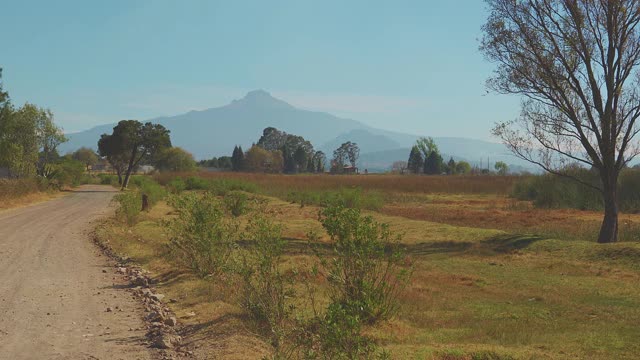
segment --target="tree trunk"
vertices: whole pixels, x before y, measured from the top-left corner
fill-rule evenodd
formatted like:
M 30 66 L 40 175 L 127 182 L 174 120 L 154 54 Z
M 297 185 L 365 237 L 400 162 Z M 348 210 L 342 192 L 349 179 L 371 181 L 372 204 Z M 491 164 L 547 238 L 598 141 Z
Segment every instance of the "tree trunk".
M 618 233 L 618 216 L 617 191 L 617 181 L 609 182 L 611 181 L 603 181 L 604 189 L 603 193 L 604 197 L 604 217 L 598 239 L 598 243 L 612 243 L 617 241 Z
M 120 168 L 117 168 L 116 171 L 118 179 L 118 185 L 122 186 L 123 182 L 122 176 L 122 172 Z
M 137 154 L 137 150 L 136 152 L 135 148 L 131 155 L 126 172 L 125 178 L 121 189 L 122 190 L 126 189 L 128 186 L 129 180 L 132 172 L 135 166 L 135 159 Z
M 122 184 L 122 190 L 127 189 L 128 185 L 132 170 L 132 167 L 129 167 L 126 172 L 124 180 Z

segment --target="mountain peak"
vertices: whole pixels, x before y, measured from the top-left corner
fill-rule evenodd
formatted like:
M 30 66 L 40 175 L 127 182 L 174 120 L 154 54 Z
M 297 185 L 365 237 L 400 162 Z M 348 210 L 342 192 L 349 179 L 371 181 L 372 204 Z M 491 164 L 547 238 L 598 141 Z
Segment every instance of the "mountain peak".
M 234 100 L 231 104 L 231 106 L 242 106 L 264 108 L 294 108 L 291 105 L 279 99 L 275 98 L 268 92 L 262 89 L 258 89 L 248 92 L 241 100 Z

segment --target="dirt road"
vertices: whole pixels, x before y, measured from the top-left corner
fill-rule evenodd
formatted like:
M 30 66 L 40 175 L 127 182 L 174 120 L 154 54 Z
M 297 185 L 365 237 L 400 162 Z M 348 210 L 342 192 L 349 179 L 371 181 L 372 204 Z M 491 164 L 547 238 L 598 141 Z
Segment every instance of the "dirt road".
M 145 332 L 140 316 L 141 310 L 138 304 L 122 289 L 123 285 L 106 257 L 101 255 L 88 236 L 93 221 L 113 211 L 108 205 L 115 191 L 109 186 L 83 186 L 67 196 L 25 208 L 0 212 L 0 359 L 148 359 L 151 355 L 143 344 Z

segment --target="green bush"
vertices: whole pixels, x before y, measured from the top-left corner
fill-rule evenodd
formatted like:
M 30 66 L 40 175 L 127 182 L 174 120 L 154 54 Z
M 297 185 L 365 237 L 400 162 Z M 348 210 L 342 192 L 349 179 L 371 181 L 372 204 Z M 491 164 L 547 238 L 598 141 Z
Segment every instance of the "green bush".
M 247 194 L 241 191 L 231 191 L 224 196 L 224 203 L 227 210 L 232 216 L 237 217 L 245 214 L 248 210 L 248 201 L 249 199 Z
M 402 267 L 403 253 L 399 246 L 400 237 L 392 234 L 387 224 L 378 223 L 370 216 L 362 216 L 360 209 L 351 209 L 340 206 L 331 206 L 320 211 L 320 221 L 334 243 L 330 262 L 320 254 L 321 263 L 325 270 L 331 291 L 330 296 L 332 301 L 351 312 L 364 322 L 370 324 L 389 318 L 397 311 L 398 306 L 397 295 L 408 278 L 408 272 Z
M 543 208 L 569 208 L 599 211 L 603 210 L 603 202 L 601 193 L 593 188 L 581 184 L 570 178 L 549 174 L 526 177 L 515 184 L 511 194 L 515 199 L 532 201 L 535 206 Z M 640 171 L 636 169 L 625 169 L 620 174 L 618 186 L 618 197 L 619 207 L 621 211 L 632 213 L 640 212 Z M 586 182 L 599 186 L 600 182 L 596 172 L 585 169 L 572 169 L 570 174 Z
M 83 163 L 69 158 L 64 157 L 57 163 L 52 165 L 52 173 L 51 182 L 59 187 L 70 186 L 74 187 L 81 185 L 85 171 L 85 167 Z
M 266 209 L 261 209 L 249 220 L 246 230 L 246 235 L 252 243 L 243 250 L 238 267 L 243 286 L 240 303 L 261 332 L 267 333 L 277 353 L 281 354 L 283 342 L 291 332 L 288 326 L 293 309 L 288 300 L 294 295 L 292 277 L 283 275 L 280 265 L 285 243 L 281 236 L 282 231 L 281 226 L 275 224 L 271 218 L 266 215 Z
M 170 195 L 169 204 L 177 211 L 177 216 L 164 224 L 171 237 L 169 247 L 175 259 L 201 277 L 216 277 L 230 270 L 230 263 L 239 233 L 239 226 L 236 222 L 225 219 L 223 205 L 214 194 L 207 192 L 203 194 L 187 193 L 180 195 Z
M 186 183 L 182 178 L 178 177 L 179 178 L 175 178 L 168 182 L 166 186 L 170 193 L 176 194 L 180 194 L 181 193 L 188 188 Z
M 114 201 L 118 203 L 118 207 L 116 211 L 116 217 L 122 221 L 125 221 L 129 226 L 134 225 L 141 211 L 141 205 L 142 201 L 140 193 L 136 191 L 127 191 L 119 194 L 114 197 Z
M 388 354 L 380 350 L 370 338 L 362 334 L 363 327 L 390 318 L 399 309 L 398 295 L 409 278 L 410 272 L 404 268 L 404 258 L 399 246 L 400 237 L 393 235 L 386 224 L 376 223 L 371 216 L 362 216 L 360 209 L 346 208 L 339 205 L 327 207 L 319 212 L 320 221 L 332 240 L 332 251 L 328 255 L 318 250 L 315 255 L 319 258 L 321 269 L 315 268 L 314 275 L 325 274 L 328 285 L 330 302 L 323 315 L 316 315 L 305 325 L 299 337 L 304 358 L 352 359 L 389 358 Z M 316 237 L 310 233 L 312 243 Z M 321 313 L 314 309 L 315 314 Z
M 375 211 L 381 209 L 384 204 L 384 199 L 383 195 L 375 191 L 364 191 L 360 188 L 342 188 L 338 190 L 314 191 L 307 191 L 291 192 L 286 195 L 286 200 L 294 203 L 298 203 L 303 207 L 306 205 L 316 205 L 325 207 L 330 206 L 341 206 L 347 208 L 363 209 Z
M 107 185 L 118 186 L 119 184 L 117 175 L 107 174 L 98 174 L 97 176 L 101 185 Z
M 165 198 L 167 194 L 166 190 L 152 178 L 147 176 L 134 176 L 130 181 L 131 185 L 137 188 L 142 195 L 146 195 L 148 197 L 149 205 L 152 206 L 156 204 L 159 201 Z

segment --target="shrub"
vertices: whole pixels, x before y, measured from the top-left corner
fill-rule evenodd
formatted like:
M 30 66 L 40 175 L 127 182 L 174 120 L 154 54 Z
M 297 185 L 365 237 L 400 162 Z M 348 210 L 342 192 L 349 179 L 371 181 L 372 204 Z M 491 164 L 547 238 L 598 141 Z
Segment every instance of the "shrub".
M 169 199 L 169 203 L 177 211 L 177 216 L 164 224 L 171 237 L 169 247 L 176 260 L 201 277 L 214 277 L 228 271 L 233 250 L 236 244 L 235 240 L 239 232 L 238 223 L 225 219 L 222 205 L 213 193 L 208 192 L 203 195 L 188 193 L 180 195 L 172 195 Z
M 526 177 L 514 184 L 511 195 L 520 200 L 528 200 L 533 202 L 535 206 L 543 208 L 572 208 L 584 210 L 603 210 L 602 196 L 600 192 L 568 178 L 549 174 Z M 618 202 L 621 211 L 632 213 L 640 212 L 640 171 L 633 169 L 625 169 L 620 173 L 618 188 Z M 572 169 L 570 174 L 582 180 L 599 186 L 599 180 L 596 173 L 585 169 Z
M 276 224 L 266 215 L 265 209 L 261 209 L 249 220 L 246 230 L 251 243 L 242 253 L 242 261 L 238 267 L 243 283 L 240 303 L 260 330 L 267 333 L 277 353 L 280 353 L 283 342 L 289 333 L 287 326 L 294 307 L 288 304 L 287 299 L 293 296 L 293 279 L 289 276 L 285 276 L 280 269 L 280 265 L 284 247 L 280 226 Z
M 136 221 L 138 216 L 141 211 L 141 196 L 139 192 L 135 191 L 128 191 L 119 194 L 114 197 L 114 201 L 118 203 L 118 207 L 116 211 L 116 217 L 122 221 L 125 221 L 129 226 L 133 225 Z
M 247 194 L 241 191 L 230 191 L 224 198 L 224 203 L 227 210 L 233 217 L 238 217 L 246 213 L 248 208 L 248 198 Z
M 50 182 L 43 178 L 25 178 L 23 179 L 0 179 L 0 200 L 7 200 L 21 197 L 29 194 L 47 190 Z
M 99 180 L 99 183 L 103 185 L 108 185 L 117 186 L 119 185 L 118 181 L 118 177 L 116 175 L 106 174 L 98 174 L 97 176 Z
M 166 197 L 166 191 L 163 187 L 150 177 L 144 176 L 136 176 L 131 179 L 131 184 L 135 186 L 139 191 L 142 195 L 146 195 L 148 197 L 149 205 L 152 206 L 158 202 Z
M 192 176 L 185 179 L 186 190 L 208 190 L 210 186 L 210 182 L 207 180 L 203 178 L 197 177 Z
M 348 209 L 341 206 L 331 206 L 320 211 L 320 221 L 333 242 L 331 261 L 320 256 L 331 290 L 330 295 L 332 302 L 346 309 L 368 324 L 387 319 L 397 311 L 398 305 L 397 295 L 408 278 L 408 272 L 402 268 L 403 253 L 399 247 L 400 236 L 393 236 L 387 224 L 378 223 L 370 216 L 362 216 L 359 209 Z
M 64 157 L 57 163 L 52 165 L 52 170 L 53 176 L 51 177 L 52 183 L 56 184 L 58 187 L 71 186 L 75 187 L 81 184 L 85 169 L 84 163 Z
M 186 182 L 181 178 L 179 177 L 175 178 L 168 182 L 166 186 L 169 191 L 170 192 L 174 194 L 179 194 L 186 190 L 187 186 Z
M 341 188 L 336 191 L 331 190 L 323 191 L 305 191 L 289 192 L 286 197 L 286 200 L 296 203 L 300 203 L 301 207 L 312 204 L 326 207 L 329 206 L 341 206 L 347 208 L 351 208 L 373 210 L 379 210 L 384 204 L 384 198 L 382 194 L 376 191 L 364 191 L 360 188 Z
M 339 205 L 327 207 L 319 212 L 320 221 L 334 243 L 329 256 L 316 252 L 329 286 L 330 303 L 322 316 L 316 316 L 305 326 L 300 338 L 305 358 L 355 359 L 386 358 L 390 357 L 387 353 L 379 350 L 373 341 L 362 333 L 363 326 L 372 325 L 381 320 L 390 318 L 397 310 L 399 305 L 398 296 L 410 273 L 402 265 L 404 258 L 398 246 L 400 238 L 394 237 L 386 224 L 376 223 L 371 216 L 362 216 L 360 209 L 350 209 Z M 310 240 L 316 237 L 311 233 Z M 319 273 L 316 267 L 315 274 Z

